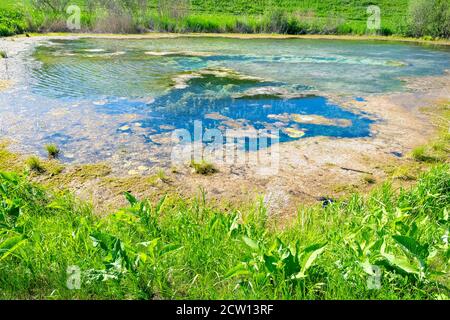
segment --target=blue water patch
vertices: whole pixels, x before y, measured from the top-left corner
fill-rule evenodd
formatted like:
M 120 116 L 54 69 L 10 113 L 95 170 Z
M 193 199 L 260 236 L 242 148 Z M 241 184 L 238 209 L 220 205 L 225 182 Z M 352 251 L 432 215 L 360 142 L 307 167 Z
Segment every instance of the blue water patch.
M 144 120 L 139 120 L 139 127 L 145 129 L 148 133 L 146 137 L 149 142 L 158 143 L 152 140 L 152 136 L 170 132 L 175 129 L 186 129 L 194 140 L 195 122 L 200 120 L 204 132 L 209 129 L 218 129 L 225 135 L 226 130 L 269 130 L 275 133 L 279 131 L 279 142 L 287 142 L 306 137 L 323 136 L 345 138 L 367 137 L 371 135 L 370 126 L 373 121 L 363 114 L 357 114 L 329 102 L 325 97 L 313 96 L 285 97 L 274 95 L 244 96 L 245 91 L 254 88 L 261 88 L 281 84 L 270 82 L 262 82 L 244 79 L 234 79 L 226 77 L 207 76 L 199 78 L 191 79 L 185 89 L 173 89 L 150 104 L 146 105 L 148 109 Z M 318 118 L 323 123 L 308 123 L 308 121 L 294 121 L 303 115 L 312 119 Z M 129 106 L 122 106 L 121 110 L 128 111 L 137 105 L 131 102 Z M 125 122 L 123 126 L 130 125 L 119 131 L 132 131 L 132 126 Z M 114 111 L 113 105 L 100 107 L 103 111 L 108 110 Z M 303 135 L 294 135 L 299 132 Z

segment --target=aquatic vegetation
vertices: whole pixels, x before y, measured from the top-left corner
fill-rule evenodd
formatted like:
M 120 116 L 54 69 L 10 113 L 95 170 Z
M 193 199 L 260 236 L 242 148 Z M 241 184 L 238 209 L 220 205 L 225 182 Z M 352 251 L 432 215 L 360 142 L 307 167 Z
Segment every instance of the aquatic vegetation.
M 7 51 L 1 50 L 0 51 L 0 58 L 7 58 L 8 56 L 6 52 Z
M 190 167 L 193 168 L 194 172 L 198 174 L 205 175 L 209 175 L 218 172 L 217 168 L 211 163 L 208 162 L 204 160 L 200 161 L 193 161 L 190 163 Z
M 60 154 L 60 150 L 56 144 L 48 144 L 46 145 L 45 146 L 45 150 L 47 151 L 49 159 L 57 159 Z
M 300 138 L 304 136 L 305 135 L 305 131 L 293 128 L 286 128 L 282 130 L 290 137 L 293 138 Z

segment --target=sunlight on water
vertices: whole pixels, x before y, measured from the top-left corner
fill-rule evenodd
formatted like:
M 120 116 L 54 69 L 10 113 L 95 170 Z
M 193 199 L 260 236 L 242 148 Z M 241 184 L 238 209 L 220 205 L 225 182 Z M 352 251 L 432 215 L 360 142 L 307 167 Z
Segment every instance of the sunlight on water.
M 281 142 L 317 136 L 344 137 L 352 138 L 370 136 L 370 124 L 374 121 L 370 115 L 344 109 L 324 96 L 337 96 L 363 103 L 367 95 L 403 90 L 401 77 L 440 74 L 450 67 L 450 52 L 442 49 L 391 43 L 294 40 L 245 40 L 210 38 L 181 38 L 179 39 L 129 40 L 96 39 L 47 41 L 38 46 L 31 57 L 26 57 L 27 72 L 19 77 L 20 81 L 12 90 L 0 92 L 0 113 L 3 125 L 2 134 L 17 139 L 31 152 L 41 150 L 43 144 L 53 142 L 62 146 L 66 161 L 86 161 L 111 159 L 123 162 L 132 161 L 155 162 L 167 158 L 167 150 L 161 147 L 174 129 L 185 129 L 192 133 L 194 121 L 201 120 L 204 128 L 246 130 L 279 130 Z

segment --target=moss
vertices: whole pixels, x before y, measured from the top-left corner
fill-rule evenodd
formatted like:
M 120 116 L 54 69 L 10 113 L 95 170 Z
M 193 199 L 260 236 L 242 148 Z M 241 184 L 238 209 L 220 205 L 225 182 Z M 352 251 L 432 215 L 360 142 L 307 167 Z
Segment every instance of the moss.
M 68 170 L 63 171 L 63 167 L 54 166 L 53 174 L 46 182 L 47 185 L 55 187 L 64 188 L 68 186 L 72 182 L 84 183 L 90 180 L 107 176 L 111 173 L 111 169 L 109 165 L 102 163 L 94 164 L 76 165 L 67 169 Z M 56 164 L 56 161 L 49 161 L 45 164 Z
M 121 194 L 126 191 L 131 191 L 134 193 L 138 194 L 146 192 L 152 187 L 158 186 L 159 177 L 155 175 L 150 176 L 134 176 L 122 178 L 120 177 L 104 177 L 100 183 L 104 187 L 110 189 L 115 194 Z
M 195 173 L 203 175 L 209 175 L 218 172 L 217 168 L 212 164 L 203 160 L 200 162 L 191 161 L 190 167 L 193 168 Z
M 59 161 L 52 159 L 53 160 L 43 161 L 42 160 L 42 165 L 45 171 L 48 175 L 52 177 L 58 175 L 62 173 L 65 168 L 66 167 L 59 162 Z

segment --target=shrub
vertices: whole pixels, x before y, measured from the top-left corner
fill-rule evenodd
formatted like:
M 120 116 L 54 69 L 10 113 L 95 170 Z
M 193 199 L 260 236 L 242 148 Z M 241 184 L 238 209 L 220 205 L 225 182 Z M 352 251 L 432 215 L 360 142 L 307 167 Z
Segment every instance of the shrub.
M 11 36 L 15 34 L 19 34 L 24 32 L 27 28 L 24 18 L 23 14 L 21 12 L 2 9 L 0 12 L 0 36 Z
M 277 8 L 273 10 L 269 10 L 265 15 L 264 19 L 266 32 L 279 33 L 283 33 L 281 34 L 287 33 L 288 29 L 293 27 L 293 23 L 289 28 L 290 22 L 289 24 L 289 19 L 285 12 L 282 10 Z
M 417 0 L 410 3 L 409 16 L 410 35 L 417 37 L 427 36 L 449 38 L 450 36 L 450 3 L 446 0 Z

